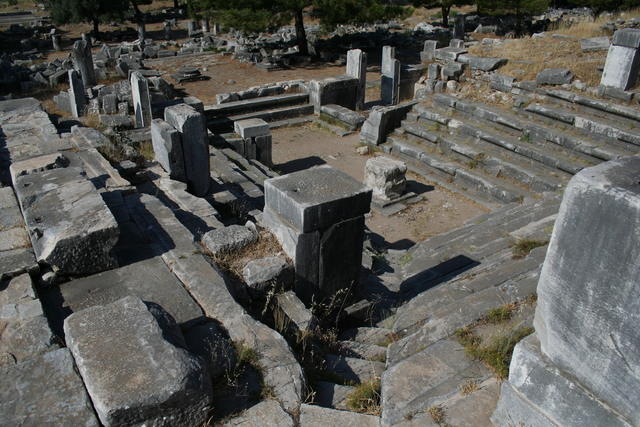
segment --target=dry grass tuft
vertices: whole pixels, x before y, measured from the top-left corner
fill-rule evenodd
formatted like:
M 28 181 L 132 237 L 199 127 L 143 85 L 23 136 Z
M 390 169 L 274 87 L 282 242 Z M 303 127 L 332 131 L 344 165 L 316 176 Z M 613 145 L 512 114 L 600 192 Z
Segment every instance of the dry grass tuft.
M 512 259 L 521 259 L 527 257 L 533 249 L 547 245 L 550 242 L 547 240 L 523 239 L 519 239 L 513 246 L 513 254 Z
M 433 406 L 428 409 L 428 413 L 431 417 L 433 421 L 439 425 L 441 425 L 445 423 L 446 415 L 444 408 L 440 405 L 437 405 Z
M 465 396 L 470 394 L 478 390 L 479 386 L 478 381 L 474 379 L 469 379 L 464 382 L 464 383 L 460 385 L 460 392 Z
M 371 415 L 380 416 L 381 412 L 380 400 L 381 396 L 381 383 L 380 379 L 375 379 L 370 381 L 359 384 L 347 397 L 346 403 L 348 408 L 353 411 Z
M 260 230 L 258 238 L 255 242 L 236 252 L 213 255 L 212 257 L 215 263 L 222 269 L 240 279 L 242 278 L 242 270 L 249 261 L 270 256 L 284 256 L 281 246 L 273 234 L 266 230 Z

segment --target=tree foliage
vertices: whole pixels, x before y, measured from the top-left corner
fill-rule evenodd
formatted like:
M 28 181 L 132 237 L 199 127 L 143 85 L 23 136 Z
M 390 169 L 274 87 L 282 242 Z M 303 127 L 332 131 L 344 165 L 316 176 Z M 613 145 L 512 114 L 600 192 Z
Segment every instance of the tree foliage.
M 94 24 L 94 33 L 98 34 L 98 24 L 114 20 L 122 20 L 129 7 L 129 0 L 48 0 L 46 5 L 54 22 L 59 25 L 63 24 L 85 22 Z
M 294 20 L 296 29 L 298 46 L 302 54 L 307 54 L 307 46 L 303 11 L 308 8 L 312 8 L 315 16 L 319 17 L 321 25 L 327 30 L 341 24 L 352 24 L 369 23 L 392 18 L 401 14 L 404 9 L 398 6 L 384 5 L 378 0 L 227 0 L 190 0 L 189 9 L 192 16 L 212 16 L 226 26 L 249 33 L 273 30 Z
M 415 7 L 435 8 L 437 7 L 441 9 L 442 19 L 443 26 L 447 26 L 449 23 L 449 17 L 452 6 L 457 6 L 470 5 L 476 3 L 474 0 L 414 0 L 413 3 Z

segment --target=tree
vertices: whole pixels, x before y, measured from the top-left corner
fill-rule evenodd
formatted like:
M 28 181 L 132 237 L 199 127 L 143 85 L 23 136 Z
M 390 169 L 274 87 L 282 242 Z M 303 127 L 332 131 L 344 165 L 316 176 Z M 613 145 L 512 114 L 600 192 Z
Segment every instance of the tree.
M 445 27 L 449 25 L 449 19 L 450 11 L 453 6 L 460 6 L 472 4 L 475 2 L 472 0 L 414 0 L 412 4 L 416 7 L 434 8 L 438 7 L 441 9 L 442 19 L 442 23 Z
M 502 14 L 511 13 L 515 15 L 516 19 L 516 33 L 521 35 L 523 31 L 524 17 L 543 12 L 549 7 L 549 0 L 477 0 L 478 8 L 482 8 L 483 12 L 501 13 Z
M 93 24 L 93 32 L 95 37 L 99 39 L 99 24 L 112 20 L 122 20 L 129 5 L 128 0 L 48 0 L 46 5 L 54 22 L 59 25 L 70 23 L 74 23 L 85 22 Z
M 307 37 L 304 25 L 304 10 L 312 7 L 315 15 L 319 17 L 321 25 L 325 28 L 331 28 L 339 24 L 349 24 L 368 23 L 391 18 L 402 14 L 403 8 L 398 6 L 382 5 L 379 0 L 233 0 L 191 0 L 189 6 L 191 13 L 204 13 L 210 16 L 215 14 L 217 20 L 225 25 L 245 32 L 252 33 L 275 29 L 293 20 L 295 25 L 297 41 L 300 54 L 308 55 Z

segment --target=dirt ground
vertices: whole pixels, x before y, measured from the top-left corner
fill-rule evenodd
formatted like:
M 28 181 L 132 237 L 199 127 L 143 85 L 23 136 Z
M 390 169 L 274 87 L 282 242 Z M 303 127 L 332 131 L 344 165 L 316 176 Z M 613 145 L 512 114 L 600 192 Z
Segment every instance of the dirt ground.
M 422 201 L 395 215 L 387 217 L 374 210 L 365 222 L 370 230 L 382 236 L 390 247 L 399 249 L 408 247 L 414 243 L 460 226 L 468 219 L 487 212 L 485 208 L 469 200 L 434 185 L 415 174 L 408 172 L 407 177 L 409 190 L 423 196 Z M 363 181 L 365 164 L 370 157 L 357 154 L 356 149 L 359 145 L 358 133 L 341 138 L 323 129 L 309 125 L 304 127 L 277 129 L 273 131 L 273 157 L 275 169 L 283 173 L 289 173 L 322 164 L 328 164 L 350 175 L 359 181 Z

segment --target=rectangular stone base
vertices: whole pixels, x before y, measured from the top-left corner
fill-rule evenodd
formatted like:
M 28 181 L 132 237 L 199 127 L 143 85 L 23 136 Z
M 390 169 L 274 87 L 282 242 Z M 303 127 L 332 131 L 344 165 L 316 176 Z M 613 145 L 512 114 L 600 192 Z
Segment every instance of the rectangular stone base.
M 556 366 L 541 353 L 539 341 L 535 333 L 523 340 L 515 347 L 511 363 L 509 378 L 502 386 L 500 399 L 491 419 L 495 426 L 547 426 L 551 425 L 580 427 L 588 425 L 609 426 L 627 426 L 631 425 L 615 413 L 588 390 Z

